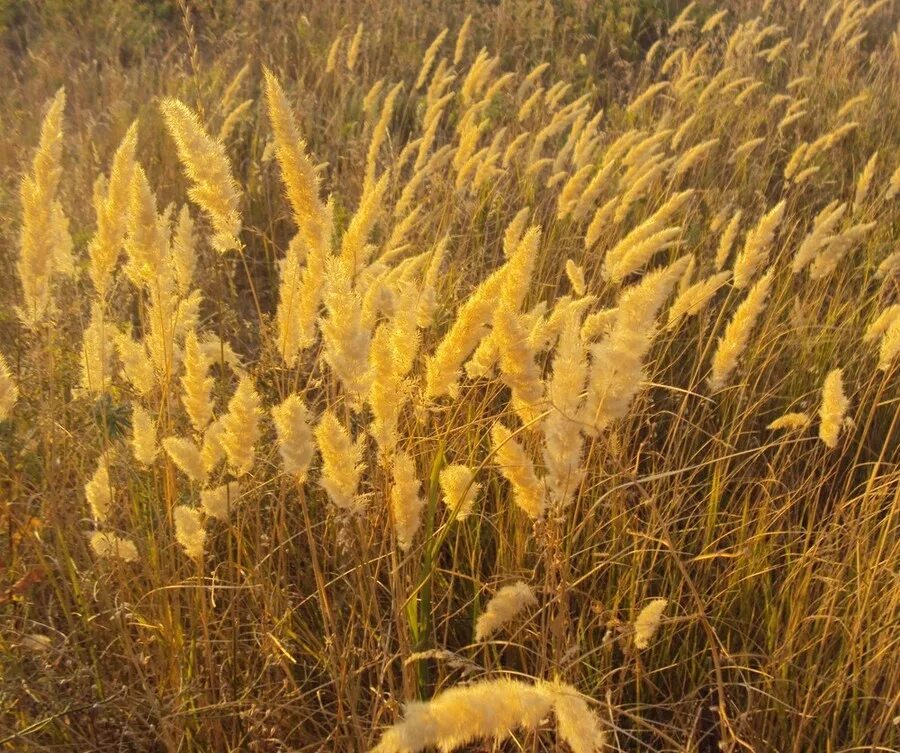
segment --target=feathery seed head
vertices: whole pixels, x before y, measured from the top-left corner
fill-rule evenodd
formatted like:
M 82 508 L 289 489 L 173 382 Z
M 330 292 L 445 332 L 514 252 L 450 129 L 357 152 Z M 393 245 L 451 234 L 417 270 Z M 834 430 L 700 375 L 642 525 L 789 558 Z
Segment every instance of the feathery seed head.
M 888 372 L 892 364 L 900 353 L 900 316 L 895 317 L 882 336 L 879 352 L 879 357 L 878 370 Z
M 211 396 L 211 392 L 214 385 L 214 379 L 208 375 L 210 364 L 200 345 L 196 332 L 192 329 L 187 333 L 184 349 L 184 375 L 180 378 L 183 390 L 182 401 L 194 429 L 198 435 L 202 433 L 213 417 L 213 402 Z
M 770 271 L 756 282 L 739 306 L 720 339 L 712 361 L 712 371 L 709 382 L 711 390 L 719 390 L 724 386 L 738 364 L 738 360 L 745 350 L 758 318 L 765 307 L 774 276 L 774 269 Z
M 55 273 L 68 271 L 71 266 L 71 240 L 68 234 L 67 221 L 56 198 L 62 167 L 61 163 L 63 139 L 62 118 L 65 105 L 65 90 L 61 88 L 52 100 L 42 123 L 40 141 L 33 162 L 32 174 L 23 178 L 20 187 L 22 210 L 22 222 L 17 270 L 23 293 L 23 304 L 18 313 L 23 323 L 32 330 L 51 312 L 51 280 Z
M 502 627 L 512 621 L 526 608 L 537 604 L 537 600 L 531 588 L 523 580 L 519 582 L 503 587 L 493 596 L 477 619 L 475 633 L 476 643 L 487 639 Z
M 157 454 L 156 433 L 156 424 L 148 411 L 138 404 L 134 404 L 132 411 L 132 448 L 135 459 L 144 466 L 148 467 L 152 465 Z
M 97 531 L 91 534 L 90 541 L 91 548 L 99 558 L 117 558 L 127 562 L 134 562 L 139 560 L 139 555 L 136 547 L 132 541 L 118 536 L 112 533 Z
M 460 28 L 458 33 L 454 52 L 453 65 L 458 66 L 462 59 L 465 52 L 466 43 L 468 39 L 472 21 L 472 15 L 469 13 Z
M 213 247 L 221 253 L 234 249 L 241 250 L 241 245 L 238 237 L 241 231 L 241 221 L 238 209 L 240 198 L 239 186 L 232 176 L 231 166 L 222 143 L 209 135 L 201 124 L 197 114 L 177 99 L 170 98 L 163 101 L 160 106 L 167 128 L 175 143 L 179 158 L 187 176 L 193 184 L 188 193 L 190 197 L 210 218 L 215 234 L 211 240 Z
M 240 477 L 246 475 L 252 469 L 255 458 L 255 446 L 260 436 L 259 421 L 261 401 L 252 379 L 248 376 L 242 376 L 237 388 L 228 405 L 228 411 L 222 418 L 223 431 L 220 442 L 228 460 L 229 465 L 236 476 Z
M 543 455 L 546 472 L 545 481 L 551 501 L 559 508 L 563 508 L 571 502 L 584 474 L 582 463 L 583 446 L 582 425 L 578 419 L 583 401 L 588 371 L 585 343 L 581 336 L 580 313 L 570 309 L 566 315 L 553 362 L 553 372 L 547 388 L 550 410 L 541 427 L 544 438 L 544 450 Z
M 174 235 L 172 241 L 172 260 L 179 295 L 186 296 L 190 293 L 196 265 L 196 240 L 194 232 L 194 223 L 187 205 L 183 205 L 180 209 Z
M 163 439 L 163 447 L 177 468 L 192 480 L 201 484 L 206 482 L 207 473 L 200 450 L 188 438 L 172 436 Z
M 439 482 L 443 495 L 444 503 L 453 513 L 456 519 L 464 519 L 472 513 L 475 502 L 482 485 L 474 481 L 474 474 L 469 467 L 459 464 L 447 466 L 440 471 Z
M 11 372 L 3 355 L 0 353 L 0 421 L 5 420 L 9 415 L 19 396 L 19 390 L 14 380 Z
M 664 609 L 667 605 L 668 601 L 663 598 L 659 598 L 653 600 L 646 605 L 638 615 L 633 624 L 634 632 L 634 644 L 636 649 L 643 649 L 647 648 L 660 623 Z
M 540 370 L 535 362 L 535 355 L 528 341 L 528 330 L 523 324 L 523 317 L 514 313 L 507 306 L 500 304 L 495 313 L 494 320 L 493 339 L 497 346 L 499 364 L 502 380 L 512 391 L 512 405 L 524 423 L 529 423 L 539 416 L 543 408 L 544 385 L 541 377 Z
M 571 259 L 567 259 L 565 267 L 565 271 L 574 292 L 578 296 L 583 296 L 586 291 L 585 277 L 583 268 L 577 264 Z
M 88 247 L 90 262 L 89 273 L 98 299 L 104 300 L 125 240 L 128 212 L 131 196 L 137 137 L 137 121 L 128 130 L 113 158 L 109 180 L 100 186 L 94 201 L 97 219 L 97 231 Z
M 447 753 L 480 739 L 489 740 L 500 745 L 519 728 L 536 729 L 552 710 L 556 712 L 559 737 L 567 743 L 575 753 L 602 753 L 604 738 L 599 720 L 575 688 L 558 682 L 529 684 L 517 680 L 497 679 L 478 682 L 445 690 L 426 702 L 414 702 L 406 705 L 404 719 L 386 730 L 378 744 L 370 753 L 417 753 L 435 747 Z
M 362 510 L 362 501 L 358 494 L 359 481 L 364 470 L 363 455 L 365 444 L 365 435 L 360 436 L 356 443 L 352 441 L 348 432 L 340 423 L 332 411 L 328 410 L 323 415 L 314 431 L 316 441 L 322 460 L 322 473 L 320 484 L 326 492 L 332 503 L 338 508 L 345 511 L 358 512 Z
M 390 495 L 392 514 L 399 547 L 404 552 L 408 551 L 421 524 L 421 515 L 425 503 L 419 494 L 420 483 L 416 475 L 415 463 L 408 453 L 400 451 L 393 456 L 392 466 L 393 484 Z
M 176 539 L 184 550 L 188 557 L 199 561 L 203 558 L 206 540 L 206 533 L 199 510 L 183 505 L 174 507 L 173 514 L 175 526 Z
M 226 522 L 229 520 L 229 512 L 235 508 L 241 493 L 240 483 L 236 481 L 231 481 L 227 483 L 211 489 L 204 489 L 200 493 L 201 506 L 207 516 Z
M 767 430 L 773 431 L 785 429 L 793 431 L 805 429 L 810 423 L 810 419 L 807 414 L 800 412 L 792 412 L 784 414 L 767 425 Z
M 849 405 L 849 401 L 844 392 L 841 367 L 830 371 L 826 377 L 822 389 L 822 400 L 819 412 L 820 421 L 819 432 L 820 438 L 827 447 L 832 449 L 837 446 L 838 438 L 844 423 L 845 414 Z
M 91 478 L 85 485 L 85 493 L 94 521 L 98 523 L 107 523 L 113 499 L 109 473 L 109 466 L 107 456 L 100 456 L 96 468 Z
M 285 473 L 293 475 L 300 484 L 304 481 L 315 451 L 312 433 L 309 423 L 308 411 L 300 395 L 292 394 L 277 406 L 272 408 L 272 415 L 279 443 L 279 449 Z
M 499 421 L 494 423 L 491 432 L 492 447 L 498 465 L 503 475 L 511 485 L 515 503 L 533 519 L 542 517 L 546 505 L 543 486 L 536 476 L 532 461 L 524 448 L 513 436 L 511 431 Z
M 766 263 L 773 240 L 784 216 L 787 201 L 782 200 L 761 218 L 756 227 L 748 234 L 744 247 L 735 262 L 733 273 L 733 284 L 736 289 L 743 289 L 751 283 L 756 274 Z

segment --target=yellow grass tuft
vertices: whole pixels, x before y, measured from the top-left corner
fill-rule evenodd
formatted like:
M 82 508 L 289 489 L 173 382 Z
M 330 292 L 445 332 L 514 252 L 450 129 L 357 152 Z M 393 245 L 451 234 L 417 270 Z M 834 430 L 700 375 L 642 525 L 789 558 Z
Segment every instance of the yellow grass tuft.
M 188 193 L 192 200 L 209 215 L 215 232 L 211 240 L 213 247 L 220 252 L 242 248 L 238 237 L 241 231 L 241 222 L 238 209 L 240 194 L 238 185 L 232 176 L 231 167 L 222 143 L 208 134 L 195 113 L 177 99 L 165 99 L 160 106 L 169 132 L 173 139 L 186 174 L 193 184 Z

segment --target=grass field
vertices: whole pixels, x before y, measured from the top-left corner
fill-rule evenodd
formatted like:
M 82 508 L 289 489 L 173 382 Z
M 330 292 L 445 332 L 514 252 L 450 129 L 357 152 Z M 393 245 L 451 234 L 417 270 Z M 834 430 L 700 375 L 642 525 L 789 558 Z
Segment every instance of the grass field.
M 900 750 L 900 2 L 896 0 L 678 0 L 430 2 L 167 0 L 0 0 L 0 267 L 0 662 L 0 750 L 31 752 L 569 751 L 838 752 Z

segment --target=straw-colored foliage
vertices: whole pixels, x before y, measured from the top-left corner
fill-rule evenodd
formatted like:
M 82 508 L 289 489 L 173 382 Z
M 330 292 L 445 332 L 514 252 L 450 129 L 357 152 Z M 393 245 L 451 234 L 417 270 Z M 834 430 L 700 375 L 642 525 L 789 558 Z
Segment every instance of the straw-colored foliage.
M 795 0 L 437 3 L 108 1 L 0 4 L 0 56 L 6 71 L 0 117 L 0 477 L 0 748 L 21 751 L 500 751 L 897 751 L 900 686 L 900 401 L 900 5 L 894 0 Z

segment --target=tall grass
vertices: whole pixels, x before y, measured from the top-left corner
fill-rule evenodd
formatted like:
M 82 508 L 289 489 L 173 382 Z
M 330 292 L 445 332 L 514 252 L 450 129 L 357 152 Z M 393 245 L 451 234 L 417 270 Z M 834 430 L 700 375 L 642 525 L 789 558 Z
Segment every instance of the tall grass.
M 16 82 L 0 106 L 4 213 L 0 323 L 0 745 L 9 750 L 255 751 L 484 749 L 841 751 L 898 749 L 900 506 L 898 199 L 900 34 L 895 0 L 815 2 L 555 4 L 507 1 L 465 9 L 393 4 L 247 4 L 240 22 L 229 4 L 150 5 L 158 14 L 110 1 L 108 18 L 85 12 L 86 42 L 74 38 L 70 8 L 27 8 L 3 22 Z

